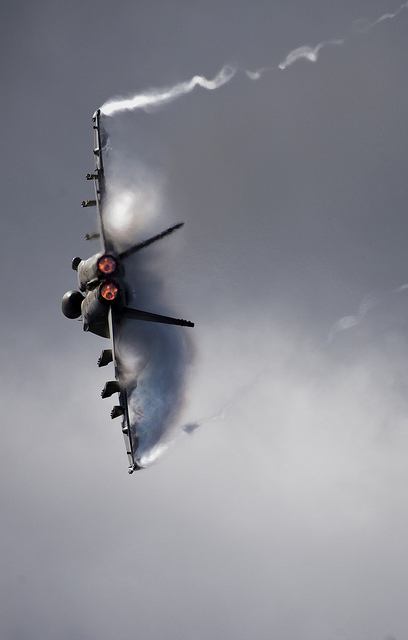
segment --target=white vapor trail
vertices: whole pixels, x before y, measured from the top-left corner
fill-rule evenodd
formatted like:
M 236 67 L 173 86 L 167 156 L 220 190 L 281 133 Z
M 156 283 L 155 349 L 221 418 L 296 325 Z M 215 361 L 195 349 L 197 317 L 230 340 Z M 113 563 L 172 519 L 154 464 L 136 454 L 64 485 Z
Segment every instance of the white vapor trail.
M 363 319 L 369 310 L 370 310 L 379 304 L 381 300 L 378 296 L 372 293 L 368 293 L 363 299 L 359 306 L 357 314 L 344 317 L 339 320 L 330 328 L 327 340 L 323 343 L 322 348 L 328 346 L 332 341 L 334 337 L 338 332 L 357 326 Z
M 181 96 L 191 92 L 197 86 L 210 90 L 217 89 L 231 80 L 235 74 L 236 69 L 226 64 L 217 75 L 211 81 L 202 76 L 194 76 L 191 80 L 179 83 L 170 88 L 158 89 L 152 89 L 143 93 L 138 94 L 130 98 L 118 98 L 110 100 L 101 106 L 101 113 L 106 116 L 111 116 L 116 113 L 128 110 L 142 109 L 147 110 L 167 103 L 176 99 Z
M 381 296 L 371 292 L 366 295 L 360 304 L 356 315 L 346 316 L 337 321 L 330 329 L 328 337 L 325 342 L 321 345 L 321 349 L 327 347 L 333 340 L 337 333 L 351 328 L 361 323 L 368 312 L 379 304 L 384 302 L 385 293 Z M 391 290 L 389 293 L 402 293 L 408 289 L 408 283 L 404 283 L 404 284 Z
M 208 79 L 203 76 L 196 75 L 189 80 L 177 84 L 172 87 L 157 89 L 151 89 L 128 98 L 118 97 L 105 102 L 100 109 L 102 114 L 106 116 L 112 116 L 119 112 L 141 109 L 147 111 L 163 105 L 191 92 L 197 86 L 210 90 L 215 90 L 227 83 L 233 78 L 237 69 L 226 64 L 213 79 Z M 305 45 L 298 47 L 289 52 L 284 59 L 275 67 L 263 67 L 254 71 L 245 70 L 246 75 L 252 80 L 258 80 L 266 72 L 276 68 L 284 70 L 300 59 L 305 59 L 311 62 L 316 62 L 322 49 L 326 47 L 344 45 L 346 38 L 322 41 L 315 46 Z M 400 5 L 394 13 L 386 13 L 371 23 L 362 18 L 354 23 L 355 32 L 362 33 L 370 30 L 386 20 L 395 18 L 402 10 L 408 8 L 408 1 Z
M 318 55 L 321 49 L 329 45 L 333 46 L 345 44 L 343 39 L 338 39 L 336 40 L 332 40 L 321 42 L 317 46 L 313 48 L 307 45 L 306 46 L 302 46 L 291 51 L 282 62 L 278 65 L 279 69 L 284 70 L 298 60 L 302 58 L 306 59 L 312 62 L 316 62 L 318 58 Z
M 366 32 L 370 30 L 382 22 L 386 20 L 395 18 L 403 9 L 408 8 L 408 2 L 404 2 L 406 3 L 401 4 L 397 10 L 393 13 L 388 13 L 384 14 L 377 19 L 371 23 L 363 19 L 357 20 L 354 24 L 355 29 L 359 32 Z
M 406 283 L 393 290 L 393 292 L 399 293 L 404 291 L 408 289 L 408 283 Z
M 284 70 L 291 65 L 301 59 L 305 59 L 311 62 L 316 62 L 320 52 L 324 47 L 331 46 L 337 46 L 345 44 L 346 38 L 323 41 L 314 47 L 307 45 L 301 46 L 289 52 L 282 62 L 278 66 L 279 69 Z M 404 2 L 394 13 L 388 13 L 384 14 L 371 23 L 363 18 L 358 20 L 353 24 L 354 30 L 358 33 L 367 32 L 386 20 L 395 18 L 402 10 L 408 8 L 408 2 Z M 255 71 L 245 71 L 246 75 L 253 80 L 258 80 L 265 72 L 270 71 L 276 67 L 264 67 Z
M 229 400 L 214 414 L 205 418 L 200 419 L 194 422 L 184 425 L 183 429 L 186 433 L 190 434 L 202 425 L 212 422 L 226 419 L 231 408 L 237 404 L 243 398 L 253 390 L 258 387 L 260 378 L 264 375 L 270 372 L 270 368 L 267 368 L 256 375 L 251 382 L 239 388 Z
M 260 381 L 263 376 L 272 374 L 276 372 L 273 367 L 266 367 L 257 374 L 250 382 L 236 390 L 229 400 L 224 403 L 217 412 L 211 415 L 186 424 L 182 428 L 185 433 L 190 434 L 203 425 L 208 423 L 227 420 L 230 410 L 234 407 L 244 398 L 259 387 Z M 365 295 L 359 306 L 356 314 L 343 317 L 333 324 L 329 331 L 328 337 L 324 343 L 320 345 L 320 349 L 324 349 L 331 344 L 337 333 L 347 330 L 360 324 L 364 319 L 370 310 L 379 305 L 384 303 L 386 294 L 381 295 L 371 292 Z M 388 292 L 393 294 L 398 293 L 402 293 L 408 290 L 408 283 L 404 283 Z M 282 375 L 282 370 L 280 370 L 278 375 Z

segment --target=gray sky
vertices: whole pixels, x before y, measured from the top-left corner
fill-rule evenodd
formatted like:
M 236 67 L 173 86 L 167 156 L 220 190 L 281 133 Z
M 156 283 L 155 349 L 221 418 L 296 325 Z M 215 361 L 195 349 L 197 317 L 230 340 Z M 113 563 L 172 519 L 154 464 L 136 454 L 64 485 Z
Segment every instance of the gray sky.
M 6 640 L 124 640 L 132 637 L 147 640 L 407 640 L 408 435 L 407 431 L 408 339 L 407 177 L 408 9 L 391 0 L 171 1 L 4 1 L 1 6 L 3 234 L 2 387 L 0 629 Z M 84 176 L 93 167 L 91 118 L 93 111 L 114 95 L 131 96 L 150 88 L 169 88 L 198 74 L 213 79 L 226 63 L 238 69 L 232 81 L 213 92 L 199 88 L 154 112 L 125 112 L 109 119 L 112 142 L 126 174 L 161 186 L 163 228 L 183 219 L 186 227 L 159 249 L 166 295 L 180 316 L 194 320 L 195 361 L 189 370 L 183 421 L 203 423 L 189 436 L 180 437 L 160 463 L 129 478 L 120 427 L 109 419 L 110 404 L 98 398 L 107 374 L 95 365 L 104 340 L 83 334 L 80 325 L 61 316 L 62 293 L 76 285 L 70 262 L 74 255 L 88 256 L 94 249 L 82 237 L 95 228 L 94 214 L 79 207 L 92 191 Z M 302 58 L 279 70 L 291 51 L 317 52 L 316 62 Z M 266 68 L 255 81 L 244 74 Z

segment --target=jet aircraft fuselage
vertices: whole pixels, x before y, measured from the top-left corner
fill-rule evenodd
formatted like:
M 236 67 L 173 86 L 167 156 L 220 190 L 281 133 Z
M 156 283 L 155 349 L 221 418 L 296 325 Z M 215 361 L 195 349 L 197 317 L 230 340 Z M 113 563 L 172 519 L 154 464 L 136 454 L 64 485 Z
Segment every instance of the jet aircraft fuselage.
M 141 468 L 137 452 L 138 444 L 137 426 L 129 424 L 128 390 L 121 376 L 121 368 L 115 354 L 115 343 L 116 329 L 126 319 L 193 327 L 194 323 L 188 321 L 134 308 L 128 306 L 131 288 L 126 281 L 124 261 L 135 253 L 165 237 L 182 227 L 184 223 L 178 223 L 148 239 L 140 242 L 121 252 L 116 251 L 114 239 L 108 238 L 104 228 L 105 182 L 103 154 L 107 146 L 107 136 L 102 127 L 100 110 L 93 116 L 95 171 L 86 175 L 87 179 L 95 182 L 95 199 L 82 201 L 82 207 L 96 206 L 98 213 L 100 232 L 87 235 L 87 239 L 101 238 L 102 250 L 85 260 L 77 257 L 72 260 L 72 268 L 77 272 L 78 290 L 70 290 L 62 298 L 62 310 L 65 316 L 72 319 L 81 317 L 84 330 L 111 340 L 111 349 L 103 350 L 98 362 L 99 366 L 104 366 L 113 361 L 116 380 L 107 382 L 101 396 L 108 397 L 117 391 L 119 395 L 119 404 L 112 409 L 111 418 L 122 416 L 122 432 L 124 436 L 129 463 L 129 473 Z

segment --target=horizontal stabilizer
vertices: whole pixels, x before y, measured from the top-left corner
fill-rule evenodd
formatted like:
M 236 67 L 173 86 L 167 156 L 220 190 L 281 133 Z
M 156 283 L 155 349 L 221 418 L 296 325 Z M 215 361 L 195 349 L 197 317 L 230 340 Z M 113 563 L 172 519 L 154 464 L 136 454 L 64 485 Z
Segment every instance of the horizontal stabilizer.
M 148 312 L 143 311 L 127 307 L 124 310 L 124 314 L 127 318 L 146 321 L 175 325 L 189 327 L 194 327 L 194 323 L 183 319 L 178 319 L 166 316 Z
M 135 253 L 141 249 L 146 247 L 163 238 L 171 234 L 176 230 L 181 228 L 184 224 L 183 222 L 175 224 L 171 227 L 147 240 L 141 242 L 131 247 L 120 254 L 119 257 L 123 259 Z

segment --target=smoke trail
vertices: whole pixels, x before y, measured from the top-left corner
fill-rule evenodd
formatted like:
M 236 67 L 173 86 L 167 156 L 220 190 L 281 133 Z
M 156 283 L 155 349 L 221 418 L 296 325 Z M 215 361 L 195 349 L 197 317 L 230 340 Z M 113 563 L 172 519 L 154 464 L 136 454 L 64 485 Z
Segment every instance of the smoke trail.
M 226 419 L 231 408 L 240 400 L 248 394 L 254 389 L 258 387 L 259 379 L 270 371 L 269 367 L 256 375 L 254 379 L 249 383 L 239 388 L 229 400 L 214 414 L 206 418 L 203 418 L 191 423 L 186 424 L 182 427 L 184 431 L 189 434 L 193 433 L 198 428 L 202 425 L 207 423 Z
M 314 48 L 307 45 L 303 46 L 291 51 L 282 62 L 278 65 L 279 69 L 283 70 L 298 60 L 303 58 L 313 62 L 317 61 L 320 50 L 325 47 L 331 45 L 331 46 L 342 45 L 344 44 L 344 39 L 333 40 L 325 41 L 320 43 Z
M 322 344 L 321 348 L 327 347 L 332 341 L 337 333 L 351 328 L 361 323 L 368 311 L 369 311 L 380 303 L 381 299 L 374 293 L 368 293 L 363 299 L 359 306 L 357 314 L 344 317 L 339 320 L 330 328 L 327 340 Z
M 404 8 L 408 8 L 408 2 L 404 2 L 406 3 L 401 4 L 399 8 L 393 13 L 388 13 L 384 14 L 377 19 L 371 23 L 367 20 L 363 18 L 358 19 L 354 22 L 353 27 L 357 33 L 367 32 L 382 22 L 391 19 L 395 18 Z
M 314 47 L 314 48 L 308 45 L 301 46 L 289 52 L 283 61 L 276 66 L 278 67 L 264 67 L 254 71 L 245 71 L 246 75 L 252 80 L 259 80 L 265 72 L 268 72 L 277 69 L 284 70 L 300 59 L 305 59 L 311 62 L 317 62 L 320 50 L 328 46 L 334 46 L 343 45 L 345 41 L 344 39 L 337 39 L 335 40 L 323 41 Z
M 328 337 L 325 342 L 321 345 L 321 349 L 327 347 L 333 340 L 336 334 L 340 332 L 351 328 L 361 323 L 368 312 L 375 307 L 384 301 L 384 297 L 388 294 L 384 294 L 381 297 L 377 294 L 371 292 L 365 296 L 359 306 L 357 314 L 344 317 L 339 320 L 330 328 Z M 408 283 L 405 283 L 387 293 L 401 293 L 408 290 Z
M 148 110 L 148 109 L 160 106 L 176 99 L 181 96 L 191 92 L 197 85 L 209 90 L 217 89 L 231 80 L 235 74 L 236 70 L 232 67 L 225 65 L 213 80 L 209 80 L 202 76 L 194 76 L 191 80 L 180 83 L 170 88 L 156 90 L 152 89 L 143 93 L 135 95 L 131 98 L 116 98 L 105 103 L 101 108 L 101 112 L 106 116 L 110 116 L 122 111 L 140 109 Z
M 402 292 L 408 289 L 408 283 L 406 283 L 394 289 L 393 292 L 398 293 Z
M 141 109 L 148 111 L 168 103 L 183 95 L 190 93 L 197 86 L 210 90 L 217 89 L 231 80 L 236 73 L 236 69 L 226 64 L 212 80 L 196 75 L 191 80 L 185 81 L 168 88 L 160 89 L 152 89 L 128 98 L 119 97 L 110 100 L 103 104 L 100 112 L 106 116 L 110 116 L 123 111 Z M 306 45 L 301 46 L 289 52 L 281 63 L 277 64 L 278 69 L 284 70 L 300 59 L 305 59 L 311 62 L 316 62 L 322 49 L 328 46 L 335 46 L 344 45 L 346 38 L 323 41 L 313 47 Z M 408 8 L 408 2 L 404 2 L 394 13 L 386 13 L 370 24 L 364 18 L 354 22 L 354 29 L 359 34 L 370 30 L 387 19 L 394 19 L 403 9 Z M 254 71 L 246 70 L 245 74 L 253 81 L 260 79 L 264 73 L 276 67 L 263 67 Z
M 264 376 L 276 373 L 275 367 L 267 367 L 262 370 L 247 384 L 240 387 L 226 403 L 215 413 L 209 416 L 184 425 L 182 428 L 185 433 L 190 434 L 203 425 L 208 423 L 227 419 L 230 410 L 244 398 L 259 387 L 260 379 Z M 382 296 L 373 292 L 366 294 L 361 302 L 355 315 L 346 316 L 337 321 L 329 330 L 329 334 L 325 342 L 321 344 L 320 349 L 326 348 L 333 340 L 337 333 L 347 330 L 360 324 L 364 319 L 370 310 L 384 302 L 385 294 Z M 401 293 L 408 290 L 408 283 L 405 283 L 391 290 L 389 293 Z M 279 369 L 279 375 L 282 375 L 282 369 Z M 314 366 L 311 361 L 312 366 L 311 371 L 313 370 Z M 287 362 L 286 367 L 291 363 Z
M 345 37 L 341 39 L 335 39 L 324 41 L 315 46 L 314 48 L 308 45 L 301 46 L 289 52 L 283 61 L 277 65 L 277 68 L 284 70 L 291 65 L 301 59 L 305 59 L 311 62 L 317 62 L 320 51 L 325 47 L 342 45 L 346 42 L 347 38 Z M 353 29 L 357 34 L 361 34 L 370 30 L 386 20 L 395 18 L 403 9 L 408 8 L 408 2 L 404 2 L 394 13 L 386 13 L 371 23 L 364 18 L 360 18 L 353 23 Z M 252 80 L 257 80 L 261 78 L 264 73 L 276 68 L 274 67 L 264 67 L 254 71 L 245 71 L 246 75 Z
M 264 73 L 272 70 L 272 68 L 264 67 L 255 71 L 251 71 L 247 70 L 245 72 L 248 77 L 252 80 L 257 80 L 261 78 L 261 77 Z

